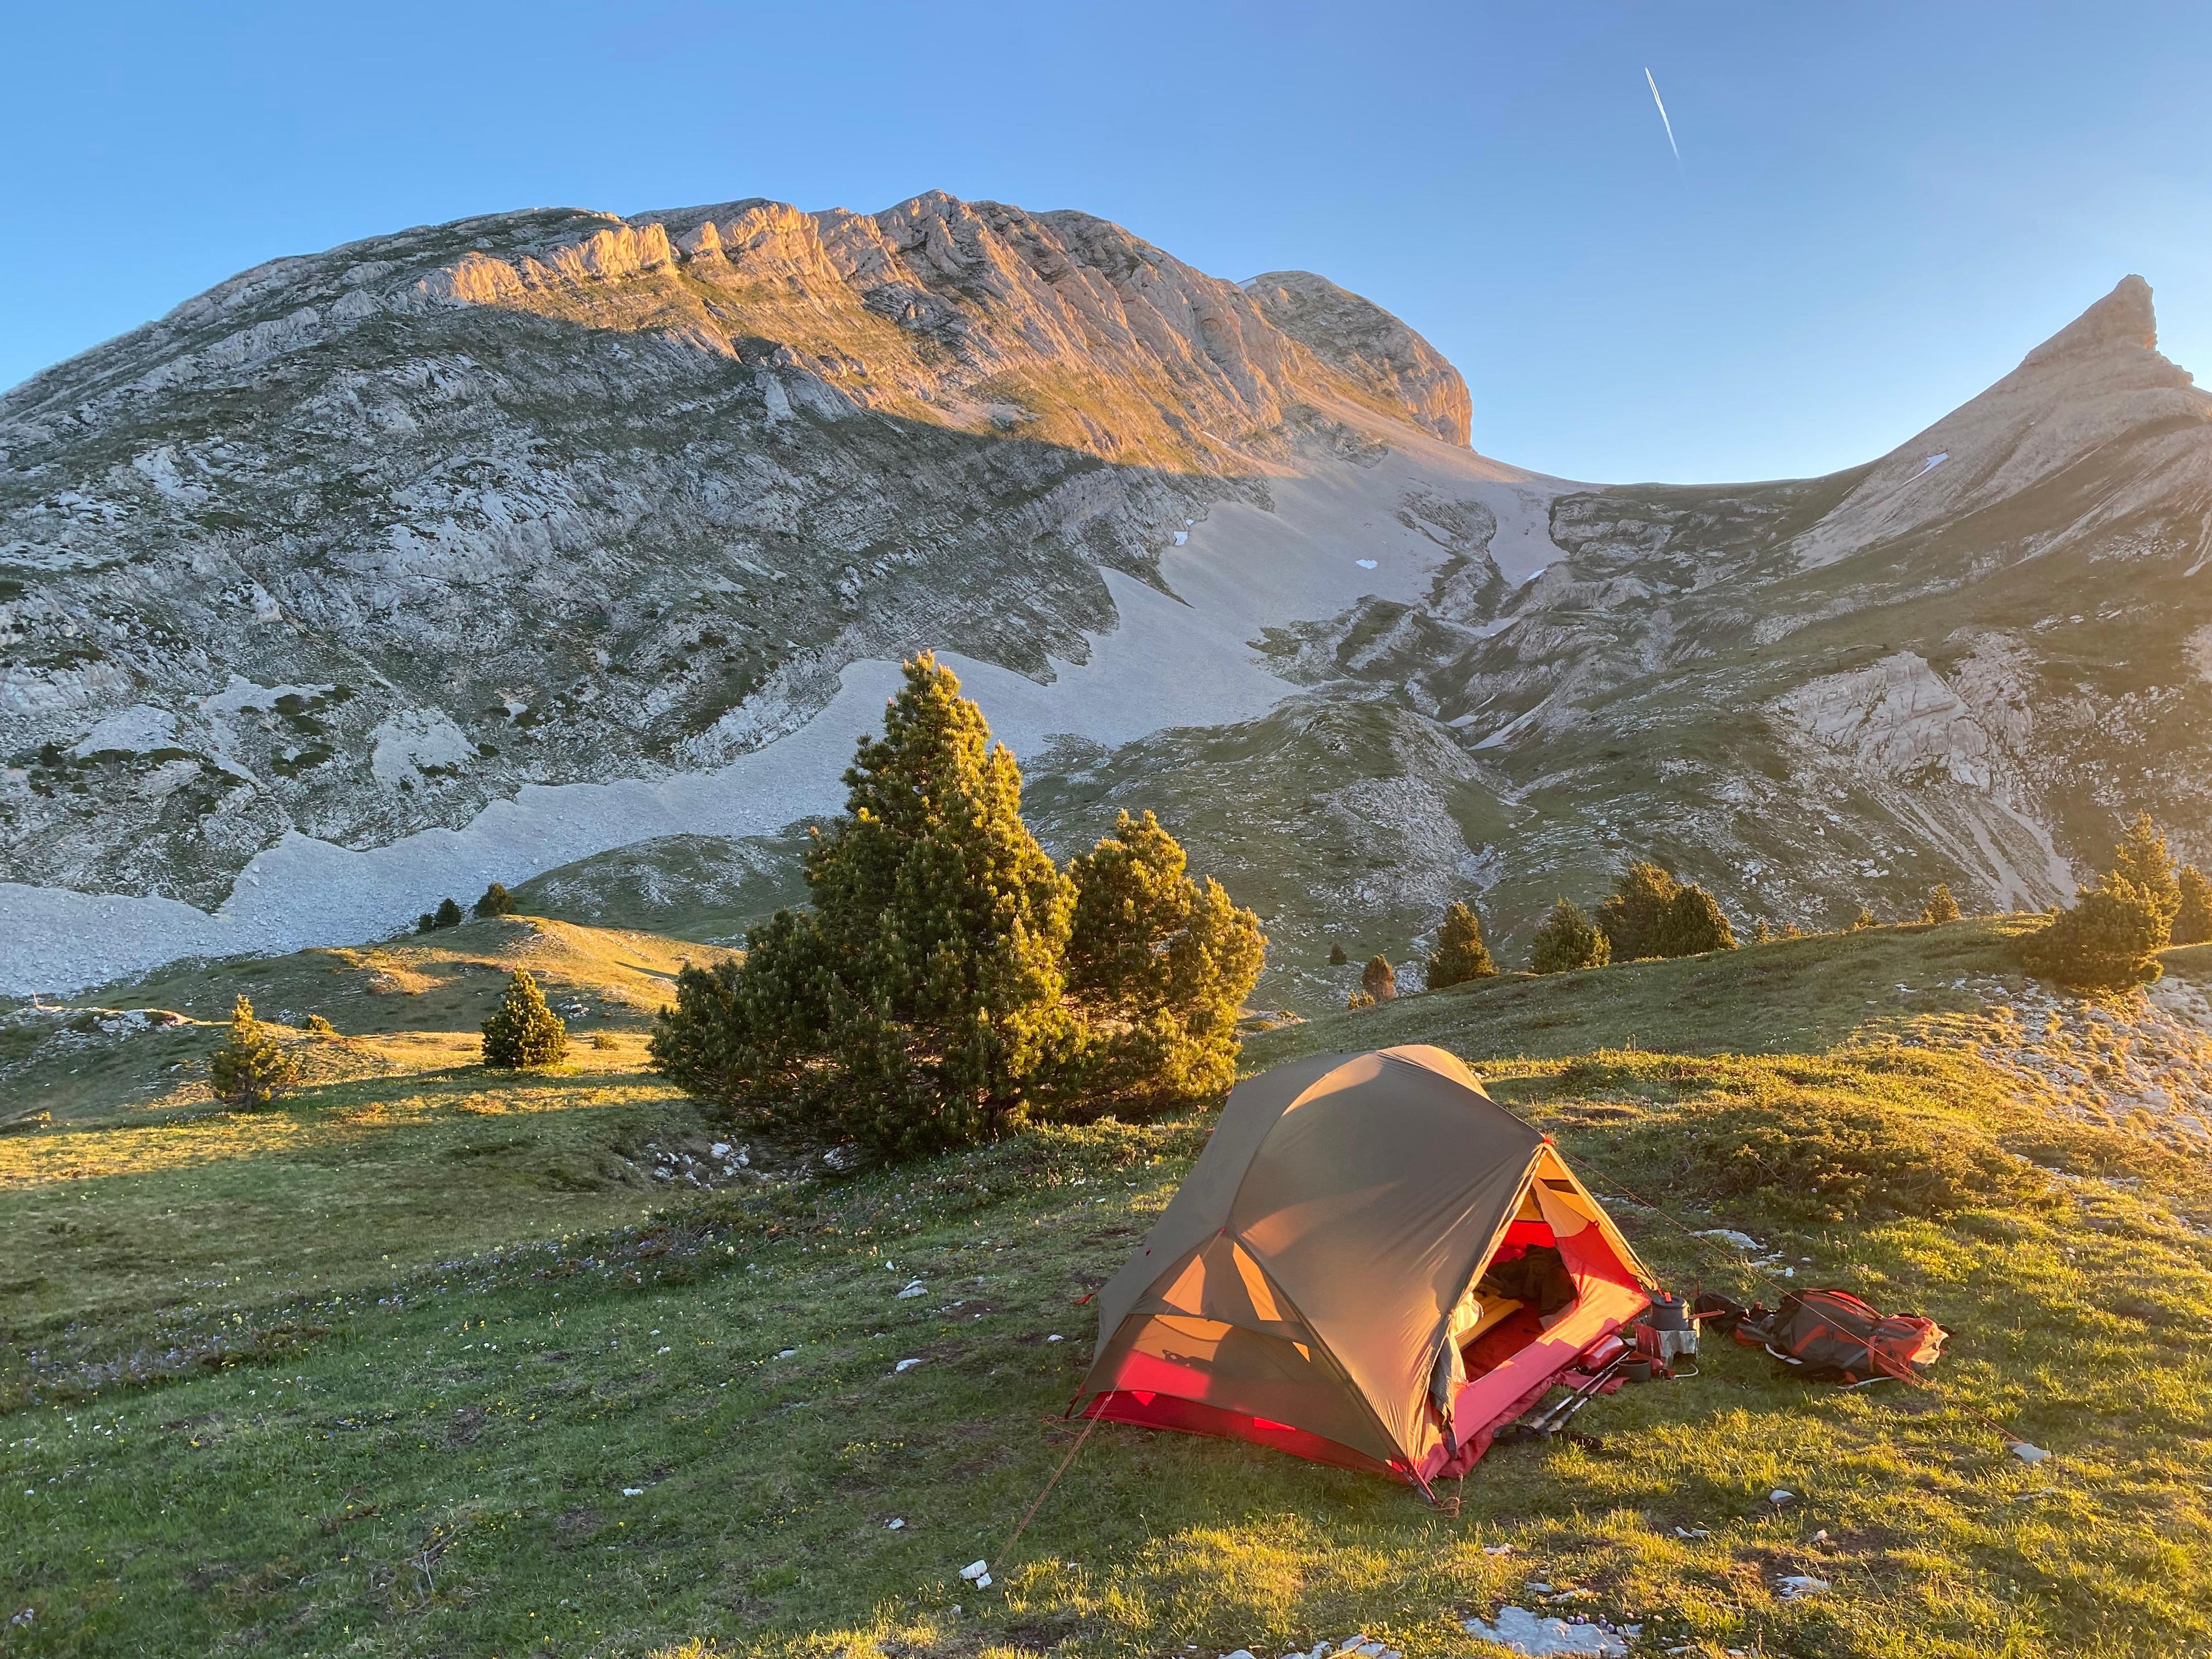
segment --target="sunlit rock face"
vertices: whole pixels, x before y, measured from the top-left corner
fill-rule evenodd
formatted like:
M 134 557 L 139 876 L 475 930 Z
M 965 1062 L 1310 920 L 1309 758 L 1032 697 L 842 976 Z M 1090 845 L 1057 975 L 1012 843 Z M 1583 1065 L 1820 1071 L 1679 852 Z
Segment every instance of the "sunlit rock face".
M 2211 403 L 2157 352 L 2148 288 L 2131 277 L 1994 387 L 1887 457 L 1828 478 L 1746 485 L 1590 487 L 1536 477 L 1470 453 L 1467 384 L 1416 331 L 1312 274 L 1215 278 L 1100 219 L 928 195 L 871 216 L 747 201 L 631 216 L 546 210 L 428 228 L 257 268 L 0 399 L 0 993 L 84 983 L 179 955 L 342 941 L 396 927 L 444 895 L 566 870 L 547 892 L 683 896 L 726 867 L 781 895 L 794 821 L 837 805 L 837 774 L 908 653 L 946 652 L 1024 757 L 1039 821 L 1060 851 L 1086 844 L 1120 805 L 1155 805 L 1268 921 L 1284 1000 L 1342 999 L 1320 971 L 1330 939 L 1409 955 L 1455 893 L 1479 898 L 1506 954 L 1558 892 L 1594 896 L 1629 857 L 1656 855 L 1714 888 L 1741 919 L 1826 926 L 1867 904 L 1905 915 L 1936 879 L 1984 904 L 2051 902 L 2138 805 L 2165 816 L 2193 857 L 2212 805 Z M 617 855 L 658 872 L 642 888 L 583 867 Z M 646 843 L 695 849 L 661 872 Z

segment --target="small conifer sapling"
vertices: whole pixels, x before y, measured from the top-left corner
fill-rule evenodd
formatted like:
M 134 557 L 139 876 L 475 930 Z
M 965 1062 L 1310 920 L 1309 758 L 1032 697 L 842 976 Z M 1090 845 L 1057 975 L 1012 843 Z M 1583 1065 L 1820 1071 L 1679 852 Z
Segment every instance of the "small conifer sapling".
M 552 1065 L 565 1058 L 568 1042 L 565 1023 L 549 1008 L 532 975 L 525 969 L 514 969 L 499 1006 L 483 1025 L 483 1058 L 486 1066 L 510 1069 Z
M 210 1084 L 216 1097 L 233 1105 L 256 1106 L 266 1104 L 297 1079 L 297 1062 L 256 1018 L 250 1002 L 244 995 L 236 998 L 228 1036 L 210 1059 Z

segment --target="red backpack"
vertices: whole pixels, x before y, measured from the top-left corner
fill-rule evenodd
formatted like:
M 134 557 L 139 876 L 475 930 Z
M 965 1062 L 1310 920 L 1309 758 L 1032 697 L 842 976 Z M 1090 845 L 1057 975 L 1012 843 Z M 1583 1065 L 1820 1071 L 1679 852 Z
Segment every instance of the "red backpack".
M 1881 1378 L 1909 1378 L 1926 1370 L 1938 1360 L 1949 1332 L 1933 1321 L 1916 1315 L 1883 1315 L 1849 1292 L 1826 1289 L 1786 1292 L 1778 1310 L 1753 1306 L 1734 1322 L 1734 1334 L 1739 1342 L 1764 1348 L 1773 1357 L 1813 1377 L 1832 1378 L 1851 1385 Z

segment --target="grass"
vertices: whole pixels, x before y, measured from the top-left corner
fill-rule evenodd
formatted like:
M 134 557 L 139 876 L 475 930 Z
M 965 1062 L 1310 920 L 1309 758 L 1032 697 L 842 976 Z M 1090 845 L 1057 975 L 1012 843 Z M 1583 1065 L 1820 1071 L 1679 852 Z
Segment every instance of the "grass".
M 1364 1628 L 1418 1658 L 1479 1651 L 1460 1623 L 1550 1583 L 1581 1612 L 1645 1623 L 1644 1650 L 1818 1656 L 2159 1655 L 2212 1651 L 2212 1207 L 2200 1164 L 2123 1130 L 2055 1116 L 2035 1091 L 1943 1037 L 1978 983 L 2004 971 L 2001 924 L 1792 941 L 1718 957 L 1484 984 L 1266 1034 L 1251 1056 L 1433 1039 L 1475 1058 L 1496 1092 L 1553 1134 L 1663 1274 L 1745 1297 L 1774 1291 L 1620 1191 L 1661 1198 L 1688 1224 L 1748 1231 L 1806 1279 L 1934 1315 L 1956 1331 L 1936 1395 L 1804 1385 L 1749 1349 L 1710 1345 L 1695 1378 L 1624 1390 L 1578 1419 L 1590 1441 L 1494 1450 L 1446 1518 L 1397 1486 L 1226 1443 L 1101 1426 L 1006 1562 L 1000 1546 L 1073 1440 L 1062 1417 L 1094 1334 L 1079 1297 L 1119 1265 L 1203 1144 L 1206 1119 L 1053 1131 L 920 1165 L 690 1193 L 592 1160 L 712 1134 L 711 1124 L 636 1068 L 634 1030 L 552 1078 L 498 1079 L 466 1063 L 458 1036 L 403 1033 L 377 1039 L 387 1073 L 326 1083 L 264 1113 L 208 1116 L 136 1103 L 1 1139 L 0 1237 L 13 1270 L 58 1275 L 46 1291 L 6 1293 L 9 1344 L 60 1357 L 12 1375 L 0 1521 L 13 1653 L 986 1655 L 1279 1652 Z M 1778 1125 L 1800 1170 L 1856 1170 L 1877 1149 L 1884 1181 L 1817 1189 L 1750 1181 L 1709 1152 L 1742 1126 Z M 569 1194 L 539 1179 L 559 1157 L 602 1170 L 607 1184 Z M 2058 1454 L 2024 1466 L 1969 1407 Z M 184 1353 L 167 1373 L 129 1367 L 152 1331 Z M 1786 1571 L 1828 1580 L 1830 1594 L 1792 1603 L 1775 1591 Z M 979 1593 L 957 1572 L 982 1556 L 1000 1582 Z

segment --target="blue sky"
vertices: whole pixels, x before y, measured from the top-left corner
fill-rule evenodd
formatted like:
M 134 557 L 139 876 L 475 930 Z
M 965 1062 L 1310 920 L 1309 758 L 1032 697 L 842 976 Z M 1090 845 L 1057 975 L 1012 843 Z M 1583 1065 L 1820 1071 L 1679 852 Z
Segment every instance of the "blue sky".
M 2168 356 L 2212 374 L 2212 155 L 2204 119 L 2212 9 L 2201 4 L 1870 3 L 1163 4 L 625 4 L 134 5 L 12 6 L 0 28 L 0 165 L 11 236 L 0 265 L 0 386 L 96 343 L 260 260 L 424 222 L 530 204 L 639 210 L 757 195 L 869 210 L 927 189 L 1102 214 L 1219 276 L 1306 267 L 1370 295 L 1425 332 L 1468 377 L 1479 448 L 1577 478 L 1710 480 L 1820 472 L 1880 453 L 1986 384 L 2131 270 L 2154 283 Z M 1682 156 L 1672 158 L 1644 78 L 1648 66 L 1668 102 Z

